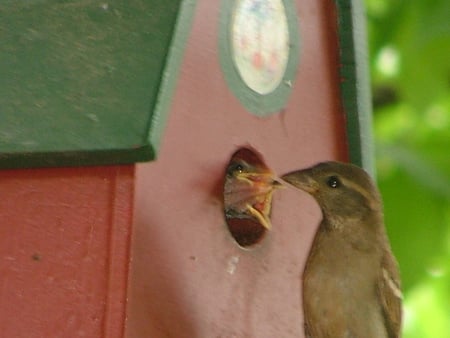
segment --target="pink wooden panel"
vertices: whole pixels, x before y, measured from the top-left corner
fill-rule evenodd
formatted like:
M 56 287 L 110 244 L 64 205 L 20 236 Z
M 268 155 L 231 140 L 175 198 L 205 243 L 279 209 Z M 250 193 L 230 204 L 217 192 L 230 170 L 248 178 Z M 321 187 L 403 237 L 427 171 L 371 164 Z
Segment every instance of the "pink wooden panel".
M 296 1 L 302 43 L 301 58 L 293 93 L 283 112 L 266 118 L 259 118 L 247 112 L 228 88 L 221 72 L 217 47 L 219 1 L 199 0 L 192 28 L 159 157 L 154 163 L 138 165 L 136 181 L 135 231 L 127 333 L 128 338 L 160 337 L 193 338 L 250 338 L 303 337 L 300 277 L 312 237 L 320 218 L 318 207 L 308 196 L 287 189 L 275 193 L 272 212 L 273 229 L 258 247 L 245 251 L 236 245 L 226 228 L 222 210 L 221 186 L 225 169 L 231 155 L 238 147 L 250 145 L 263 154 L 268 165 L 280 174 L 327 159 L 347 159 L 344 119 L 339 96 L 338 57 L 334 3 L 329 1 Z

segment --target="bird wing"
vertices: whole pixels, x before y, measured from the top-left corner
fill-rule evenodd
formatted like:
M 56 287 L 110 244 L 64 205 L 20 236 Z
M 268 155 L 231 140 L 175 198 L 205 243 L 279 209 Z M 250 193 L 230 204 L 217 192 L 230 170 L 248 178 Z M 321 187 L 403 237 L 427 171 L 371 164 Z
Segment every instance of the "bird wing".
M 402 318 L 402 293 L 400 287 L 400 279 L 397 262 L 396 261 L 390 250 L 386 250 L 383 256 L 381 272 L 379 277 L 378 290 L 382 306 L 384 318 L 389 335 L 389 338 L 396 338 L 400 337 L 401 324 Z

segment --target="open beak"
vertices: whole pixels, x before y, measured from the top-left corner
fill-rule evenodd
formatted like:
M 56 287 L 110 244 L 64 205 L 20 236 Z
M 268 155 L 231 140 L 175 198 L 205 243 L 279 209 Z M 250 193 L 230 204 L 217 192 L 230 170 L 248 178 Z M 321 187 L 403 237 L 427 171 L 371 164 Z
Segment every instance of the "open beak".
M 237 173 L 232 177 L 226 179 L 224 190 L 224 201 L 226 210 L 230 210 L 235 214 L 253 218 L 269 231 L 272 227 L 269 216 L 270 216 L 272 197 L 274 190 L 282 186 L 277 180 L 275 175 L 270 170 L 255 169 L 253 171 L 249 171 Z
M 248 189 L 249 190 L 259 194 L 259 193 L 263 194 L 271 191 L 276 188 L 281 187 L 281 183 L 277 181 L 277 179 L 272 172 L 244 172 L 236 174 L 236 179 L 245 184 L 239 188 L 241 188 L 244 190 Z

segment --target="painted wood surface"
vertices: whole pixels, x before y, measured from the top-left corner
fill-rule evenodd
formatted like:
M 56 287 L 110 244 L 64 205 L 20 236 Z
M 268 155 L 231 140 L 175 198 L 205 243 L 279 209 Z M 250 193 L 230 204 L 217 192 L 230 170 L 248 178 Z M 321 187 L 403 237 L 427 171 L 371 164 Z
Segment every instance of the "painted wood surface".
M 124 333 L 126 297 L 128 276 L 134 179 L 134 166 L 113 166 L 107 167 L 35 169 L 0 171 L 0 336 L 19 338 L 62 337 L 66 338 L 87 337 L 122 338 Z
M 2 42 L 0 46 L 0 168 L 16 168 L 120 164 L 153 159 L 156 151 L 155 136 L 150 139 L 148 135 L 150 127 L 160 134 L 159 129 L 164 127 L 153 117 L 173 30 L 181 1 L 137 0 L 131 1 L 113 0 L 107 1 L 63 0 L 9 0 L 0 2 L 0 29 Z
M 286 189 L 275 192 L 272 209 L 273 229 L 259 245 L 251 250 L 243 250 L 234 242 L 225 225 L 221 195 L 225 169 L 231 156 L 238 147 L 248 145 L 260 152 L 269 166 L 280 174 L 321 161 L 333 159 L 345 161 L 349 159 L 345 117 L 340 90 L 338 25 L 335 1 L 295 1 L 302 47 L 292 94 L 284 108 L 279 113 L 263 118 L 247 112 L 225 81 L 219 59 L 218 41 L 220 1 L 201 0 L 196 2 L 192 27 L 183 28 L 189 33 L 172 99 L 168 105 L 170 112 L 158 159 L 154 162 L 137 166 L 134 240 L 127 328 L 127 338 L 159 337 L 286 338 L 303 336 L 301 288 L 301 274 L 313 235 L 321 217 L 317 205 L 307 195 Z

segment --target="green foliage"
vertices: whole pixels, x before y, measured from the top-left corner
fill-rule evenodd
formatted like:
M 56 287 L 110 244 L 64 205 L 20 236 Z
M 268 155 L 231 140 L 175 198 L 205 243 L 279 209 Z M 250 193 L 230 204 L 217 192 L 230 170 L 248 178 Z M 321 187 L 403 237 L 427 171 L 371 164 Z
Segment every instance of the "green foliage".
M 393 248 L 400 264 L 405 300 L 404 338 L 445 338 L 450 330 L 450 87 L 450 2 L 446 0 L 366 0 L 371 55 L 371 69 L 374 106 L 374 121 L 377 155 L 378 182 L 384 199 L 386 224 Z

